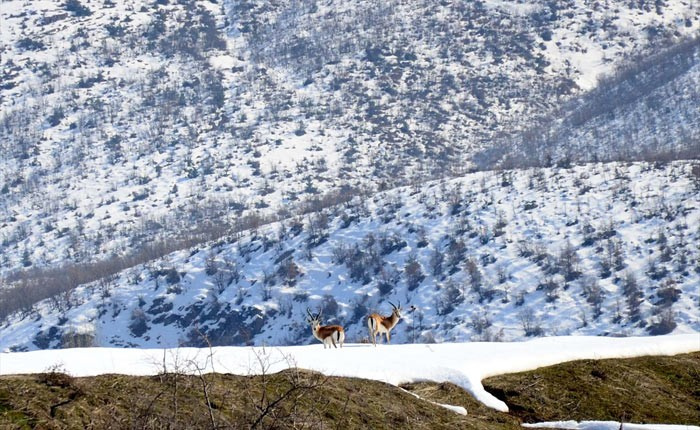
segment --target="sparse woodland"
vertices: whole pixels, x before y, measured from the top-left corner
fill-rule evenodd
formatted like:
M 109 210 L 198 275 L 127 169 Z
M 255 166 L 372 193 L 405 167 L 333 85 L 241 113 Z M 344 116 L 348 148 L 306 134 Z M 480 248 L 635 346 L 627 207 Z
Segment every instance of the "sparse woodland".
M 6 41 L 0 48 L 0 316 L 3 333 L 0 350 L 99 345 L 133 346 L 202 345 L 202 332 L 215 344 L 297 343 L 310 341 L 302 313 L 307 306 L 322 310 L 329 323 L 344 323 L 353 342 L 363 340 L 363 317 L 394 299 L 419 307 L 395 335 L 400 342 L 503 340 L 554 334 L 662 334 L 680 327 L 698 330 L 700 263 L 698 134 L 698 33 L 700 11 L 693 1 L 616 1 L 590 7 L 575 1 L 542 1 L 505 5 L 498 2 L 406 2 L 148 1 L 73 0 L 39 3 L 5 1 L 0 16 Z M 589 56 L 600 60 L 594 71 L 587 62 Z M 32 336 L 19 335 L 30 325 Z
M 698 165 L 692 161 L 664 164 L 638 163 L 591 164 L 566 170 L 558 168 L 476 173 L 460 178 L 393 190 L 368 199 L 358 198 L 316 212 L 262 226 L 143 264 L 38 303 L 22 306 L 9 299 L 3 302 L 15 310 L 6 320 L 5 329 L 17 328 L 17 336 L 7 335 L 2 346 L 19 349 L 57 347 L 87 331 L 88 344 L 128 346 L 203 345 L 202 333 L 215 345 L 270 344 L 299 344 L 313 341 L 304 318 L 307 307 L 323 312 L 325 324 L 342 324 L 351 343 L 366 340 L 365 316 L 372 311 L 389 312 L 387 301 L 407 303 L 418 307 L 391 335 L 398 342 L 509 340 L 545 335 L 586 334 L 636 335 L 669 333 L 678 327 L 697 330 L 698 283 L 700 279 Z M 20 334 L 29 325 L 38 334 L 24 339 Z

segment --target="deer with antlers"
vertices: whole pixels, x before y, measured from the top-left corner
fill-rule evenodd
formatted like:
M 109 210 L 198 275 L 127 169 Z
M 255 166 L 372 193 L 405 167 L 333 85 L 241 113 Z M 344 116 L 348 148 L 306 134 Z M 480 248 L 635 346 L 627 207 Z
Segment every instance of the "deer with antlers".
M 342 349 L 345 337 L 345 333 L 343 327 L 338 325 L 332 325 L 322 326 L 321 323 L 322 311 L 315 315 L 311 313 L 311 309 L 307 308 L 308 321 L 311 325 L 313 336 L 322 342 L 325 350 L 327 344 L 329 348 L 331 344 L 336 348 L 338 343 Z
M 397 306 L 390 302 L 388 303 L 393 307 L 391 316 L 385 316 L 375 313 L 368 316 L 367 320 L 367 324 L 369 331 L 370 339 L 376 348 L 376 338 L 378 334 L 380 337 L 383 332 L 384 333 L 388 344 L 391 338 L 390 332 L 397 324 L 402 317 L 401 313 L 402 309 L 399 300 L 399 305 Z

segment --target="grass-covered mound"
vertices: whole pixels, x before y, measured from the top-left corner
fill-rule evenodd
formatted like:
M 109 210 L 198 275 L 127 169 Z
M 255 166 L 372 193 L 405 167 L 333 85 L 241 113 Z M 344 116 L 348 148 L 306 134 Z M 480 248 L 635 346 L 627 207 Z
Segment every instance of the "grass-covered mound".
M 567 419 L 578 420 L 606 420 L 638 423 L 679 424 L 700 425 L 700 352 L 667 357 L 644 357 L 629 359 L 587 360 L 577 361 L 539 369 L 535 371 L 493 377 L 483 381 L 485 388 L 508 405 L 510 413 L 526 422 L 555 421 Z

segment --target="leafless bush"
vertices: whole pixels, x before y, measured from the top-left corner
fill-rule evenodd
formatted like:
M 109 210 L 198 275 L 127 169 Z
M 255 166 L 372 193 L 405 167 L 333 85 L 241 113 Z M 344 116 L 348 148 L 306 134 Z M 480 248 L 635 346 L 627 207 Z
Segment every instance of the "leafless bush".
M 541 324 L 539 320 L 532 309 L 528 307 L 526 308 L 517 315 L 519 319 L 526 336 L 530 337 L 535 336 L 540 336 L 544 334 L 544 330 L 542 329 Z
M 676 282 L 672 280 L 668 280 L 658 289 L 656 294 L 659 300 L 656 304 L 661 307 L 670 307 L 674 303 L 678 301 L 682 292 L 681 290 L 677 288 Z
M 406 280 L 407 287 L 409 291 L 413 291 L 418 287 L 425 277 L 422 270 L 422 267 L 418 261 L 415 254 L 411 253 L 408 257 L 405 264 L 404 269 L 404 276 Z
M 486 314 L 480 315 L 473 314 L 471 317 L 471 320 L 469 324 L 474 330 L 475 334 L 482 335 L 490 326 L 491 328 L 492 323 L 491 319 Z
M 443 253 L 438 249 L 436 249 L 431 252 L 430 257 L 429 263 L 431 270 L 433 276 L 441 276 L 443 272 L 443 266 L 445 259 L 444 253 Z
M 453 312 L 456 307 L 464 301 L 464 297 L 462 293 L 455 283 L 450 278 L 444 286 L 442 286 L 440 295 L 437 301 L 437 311 L 438 315 L 444 316 Z
M 132 312 L 130 321 L 129 326 L 130 331 L 135 337 L 139 337 L 143 335 L 148 329 L 148 320 L 146 315 L 143 309 L 136 307 Z
M 92 347 L 96 346 L 95 339 L 95 334 L 92 332 L 82 332 L 74 330 L 70 330 L 62 334 L 61 339 L 61 348 L 81 348 Z
M 396 287 L 400 279 L 400 274 L 398 270 L 392 266 L 390 267 L 386 267 L 381 269 L 378 276 L 377 282 L 377 287 L 379 291 L 380 295 L 385 296 L 391 293 Z
M 558 282 L 556 278 L 552 276 L 546 276 L 544 280 L 538 285 L 537 289 L 545 292 L 546 301 L 550 303 L 555 301 L 559 297 L 558 293 L 561 287 L 560 282 Z
M 474 258 L 470 258 L 466 261 L 464 266 L 468 275 L 469 279 L 469 283 L 472 290 L 478 294 L 480 294 L 483 284 L 483 276 Z
M 270 368 L 278 363 L 272 361 L 272 356 L 266 348 L 252 350 L 255 356 L 255 363 L 249 372 L 254 375 L 246 379 L 246 421 L 251 429 L 271 429 L 280 427 L 283 422 L 289 424 L 294 428 L 307 425 L 312 417 L 302 412 L 298 406 L 306 398 L 313 395 L 327 383 L 328 378 L 319 373 L 300 370 L 289 355 L 281 357 L 286 363 L 287 370 L 275 375 L 270 374 Z
M 604 290 L 600 286 L 598 282 L 595 278 L 590 277 L 582 280 L 582 285 L 583 293 L 586 298 L 587 302 L 593 306 L 593 318 L 596 319 L 602 314 L 602 305 L 605 297 Z
M 581 274 L 579 266 L 580 260 L 576 250 L 568 240 L 560 251 L 557 263 L 559 271 L 562 273 L 566 281 L 571 281 L 577 279 Z
M 677 323 L 675 321 L 675 314 L 673 311 L 672 307 L 664 307 L 660 312 L 655 319 L 650 325 L 647 329 L 651 335 L 662 335 L 670 333 L 677 327 Z
M 338 303 L 334 297 L 329 294 L 323 296 L 321 307 L 321 311 L 325 318 L 329 320 L 333 320 L 337 318 L 340 309 Z

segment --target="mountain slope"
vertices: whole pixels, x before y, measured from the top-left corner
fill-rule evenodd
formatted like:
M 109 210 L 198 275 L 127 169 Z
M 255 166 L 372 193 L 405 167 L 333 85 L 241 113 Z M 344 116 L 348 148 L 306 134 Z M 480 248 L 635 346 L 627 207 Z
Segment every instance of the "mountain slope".
M 387 300 L 417 307 L 391 336 L 397 342 L 508 340 L 553 334 L 634 335 L 700 330 L 697 309 L 700 278 L 700 175 L 697 163 L 677 162 L 666 165 L 639 163 L 592 164 L 568 169 L 540 169 L 474 173 L 462 178 L 393 190 L 266 226 L 201 247 L 179 252 L 37 304 L 25 306 L 4 321 L 0 348 L 18 350 L 83 345 L 159 347 L 204 344 L 204 335 L 215 345 L 270 344 L 277 345 L 313 342 L 304 318 L 307 308 L 324 310 L 324 321 L 345 325 L 349 343 L 366 338 L 365 316 L 371 311 L 388 312 Z
M 489 148 L 477 157 L 482 165 L 534 165 L 569 164 L 573 162 L 624 160 L 666 160 L 684 158 L 697 158 L 700 153 L 700 105 L 700 36 L 664 49 L 652 56 L 637 58 L 602 80 L 596 88 L 556 109 L 548 115 L 538 119 L 530 129 Z
M 330 2 L 83 0 L 28 2 L 5 1 L 0 12 L 0 130 L 1 274 L 12 281 L 17 271 L 87 262 L 155 255 L 221 235 L 233 228 L 242 216 L 293 212 L 299 202 L 333 190 L 384 188 L 471 167 L 472 152 L 491 145 L 492 137 L 517 130 L 525 119 L 595 85 L 597 78 L 632 53 L 647 52 L 700 29 L 698 6 L 694 1 L 613 1 L 601 6 L 573 0 L 518 3 L 497 1 L 437 2 L 422 0 L 377 3 L 359 0 Z

